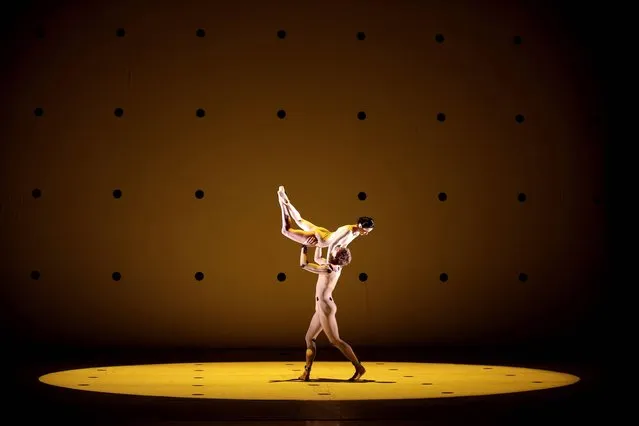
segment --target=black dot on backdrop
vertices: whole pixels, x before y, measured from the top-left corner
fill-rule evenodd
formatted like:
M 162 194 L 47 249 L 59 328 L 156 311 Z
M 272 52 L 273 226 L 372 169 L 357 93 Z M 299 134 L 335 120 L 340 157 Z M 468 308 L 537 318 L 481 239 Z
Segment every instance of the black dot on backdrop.
M 447 200 L 447 194 L 444 192 L 440 192 L 438 195 L 438 199 L 443 202 Z
M 42 195 L 42 191 L 39 189 L 37 188 L 32 190 L 32 197 L 36 199 L 41 197 Z
M 122 196 L 122 191 L 119 189 L 117 189 L 113 191 L 113 197 L 117 199 L 121 198 Z
M 196 36 L 199 37 L 205 37 L 206 33 L 206 31 L 204 29 L 200 28 L 196 30 Z
M 362 201 L 366 200 L 367 198 L 367 194 L 364 192 L 359 192 L 358 195 L 358 199 Z
M 365 40 L 366 36 L 364 32 L 357 32 L 357 36 L 356 34 L 357 39 L 361 41 Z
M 520 35 L 516 35 L 513 37 L 513 41 L 515 45 L 520 45 L 522 42 L 522 37 Z
M 367 116 L 367 114 L 365 112 L 361 111 L 359 112 L 358 112 L 357 116 L 359 120 L 365 120 Z
M 440 113 L 437 114 L 437 120 L 440 122 L 444 122 L 446 119 L 446 114 L 440 112 Z
M 123 109 L 121 108 L 116 108 L 114 111 L 114 115 L 117 117 L 122 117 L 124 113 Z
M 362 283 L 363 282 L 367 281 L 368 277 L 369 276 L 365 273 L 360 273 L 359 275 L 359 279 Z
M 526 282 L 528 279 L 528 274 L 524 273 L 520 273 L 518 279 L 519 277 L 519 281 L 524 282 Z
M 204 274 L 201 272 L 196 272 L 195 275 L 195 279 L 198 281 L 202 281 L 204 278 Z
M 277 114 L 278 118 L 283 119 L 285 118 L 287 114 L 286 113 L 284 110 L 278 110 Z
M 524 122 L 525 119 L 523 115 L 521 114 L 517 114 L 515 117 L 515 121 L 520 124 Z
M 204 196 L 204 191 L 200 189 L 197 189 L 195 193 L 195 197 L 198 199 L 202 199 Z
M 39 279 L 41 275 L 39 271 L 35 270 L 30 273 L 30 275 L 31 279 L 36 280 L 38 280 Z
M 121 273 L 117 272 L 113 272 L 112 277 L 113 280 L 116 281 L 120 281 L 121 279 Z
M 439 278 L 440 278 L 441 283 L 442 282 L 447 282 L 448 280 L 448 274 L 446 273 L 441 273 Z
M 277 274 L 277 280 L 281 282 L 285 281 L 286 279 L 286 274 L 282 272 L 281 272 Z
M 281 39 L 283 39 L 285 38 L 287 34 L 285 30 L 279 30 L 277 33 L 277 37 Z
M 37 26 L 35 29 L 35 35 L 36 37 L 41 39 L 45 37 L 45 32 L 44 27 L 40 26 Z
M 123 37 L 125 36 L 125 32 L 124 28 L 118 28 L 116 31 L 116 36 L 119 37 Z
M 443 34 L 436 34 L 435 37 L 435 41 L 440 44 L 444 42 L 445 38 L 444 38 Z
M 39 107 L 38 107 L 34 109 L 34 115 L 38 117 L 39 117 L 43 116 L 44 112 L 43 108 Z
M 203 118 L 206 114 L 205 110 L 201 108 L 200 108 L 196 110 L 196 116 L 200 118 Z
M 526 194 L 524 193 L 519 193 L 517 197 L 518 201 L 521 202 L 525 202 L 527 198 Z

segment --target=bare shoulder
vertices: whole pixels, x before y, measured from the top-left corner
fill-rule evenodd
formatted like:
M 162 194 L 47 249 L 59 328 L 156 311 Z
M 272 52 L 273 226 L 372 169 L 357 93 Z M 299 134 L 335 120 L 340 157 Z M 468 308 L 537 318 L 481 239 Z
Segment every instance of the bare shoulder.
M 352 226 L 350 225 L 342 225 L 344 226 L 340 226 L 336 231 L 336 233 L 340 233 L 347 234 L 352 233 Z

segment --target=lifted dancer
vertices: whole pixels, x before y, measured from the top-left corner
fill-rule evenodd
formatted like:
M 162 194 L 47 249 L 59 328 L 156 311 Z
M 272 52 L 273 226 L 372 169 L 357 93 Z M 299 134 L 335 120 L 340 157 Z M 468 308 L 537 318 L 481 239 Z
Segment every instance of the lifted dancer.
M 322 258 L 321 247 L 315 247 L 315 263 L 308 263 L 307 258 L 307 246 L 302 246 L 300 258 L 300 266 L 307 271 L 318 274 L 315 295 L 315 311 L 305 337 L 307 347 L 306 354 L 306 363 L 303 374 L 298 379 L 309 382 L 311 369 L 317 351 L 315 341 L 320 332 L 324 331 L 330 343 L 337 348 L 351 361 L 355 368 L 355 373 L 348 381 L 358 380 L 366 371 L 357 358 L 349 344 L 340 338 L 336 317 L 337 307 L 332 297 L 332 293 L 337 284 L 343 267 L 349 264 L 351 260 L 351 254 L 349 248 L 338 246 L 328 255 L 328 262 Z
M 314 247 L 328 247 L 327 255 L 333 253 L 333 248 L 338 245 L 345 248 L 356 238 L 361 235 L 368 235 L 374 228 L 374 222 L 372 218 L 368 217 L 360 217 L 356 224 L 343 225 L 333 231 L 317 226 L 301 217 L 300 213 L 291 203 L 286 194 L 284 187 L 280 186 L 278 192 L 278 197 L 281 209 L 282 217 L 282 234 L 292 240 L 304 245 Z M 293 221 L 302 229 L 292 229 Z

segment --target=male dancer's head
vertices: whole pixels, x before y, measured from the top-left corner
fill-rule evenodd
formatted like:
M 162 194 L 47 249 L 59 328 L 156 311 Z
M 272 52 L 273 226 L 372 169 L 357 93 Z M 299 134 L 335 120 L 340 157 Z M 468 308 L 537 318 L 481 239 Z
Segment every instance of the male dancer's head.
M 350 250 L 346 247 L 336 246 L 330 254 L 328 261 L 331 264 L 341 266 L 345 266 L 350 263 L 352 258 Z

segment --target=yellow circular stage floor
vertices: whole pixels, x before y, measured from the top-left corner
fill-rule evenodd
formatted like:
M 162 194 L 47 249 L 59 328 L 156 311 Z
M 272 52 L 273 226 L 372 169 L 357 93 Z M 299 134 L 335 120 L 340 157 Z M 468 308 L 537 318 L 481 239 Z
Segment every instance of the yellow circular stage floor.
M 52 372 L 38 378 L 42 383 L 76 390 L 131 395 L 213 399 L 256 400 L 291 400 L 314 401 L 422 399 L 504 394 L 533 391 L 570 385 L 580 381 L 579 376 L 553 371 L 506 366 L 390 362 L 377 362 L 363 363 L 367 371 L 360 381 L 348 382 L 355 369 L 349 362 L 315 362 L 310 381 L 306 382 L 297 379 L 303 370 L 304 364 L 299 362 L 213 362 L 209 363 L 189 363 L 109 366 Z

